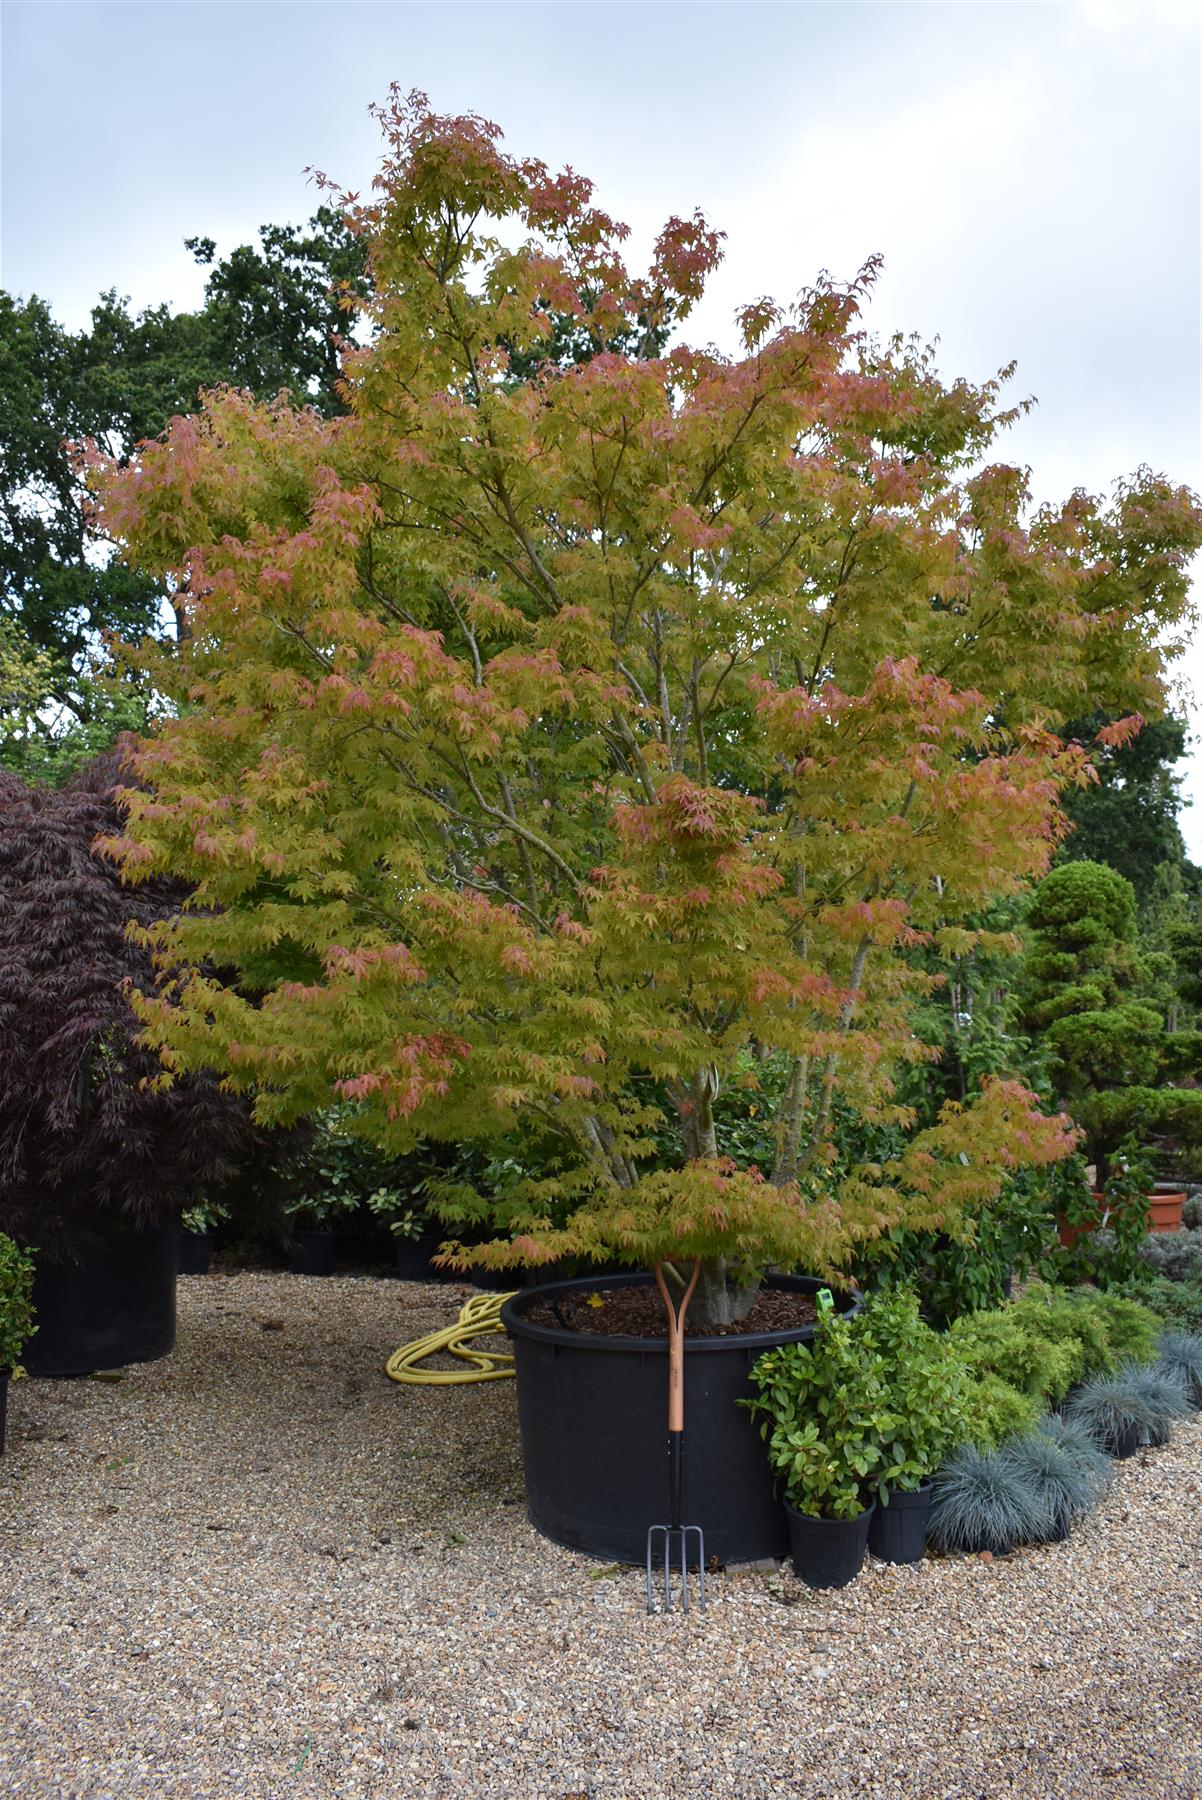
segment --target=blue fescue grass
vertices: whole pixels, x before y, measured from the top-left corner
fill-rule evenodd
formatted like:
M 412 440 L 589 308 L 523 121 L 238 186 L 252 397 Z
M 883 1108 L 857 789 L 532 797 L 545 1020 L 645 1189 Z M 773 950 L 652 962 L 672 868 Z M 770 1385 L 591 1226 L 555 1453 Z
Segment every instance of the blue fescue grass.
M 1008 1553 L 1016 1543 L 1043 1541 L 1056 1535 L 1058 1523 L 1047 1495 L 1027 1482 L 1004 1450 L 981 1451 L 970 1445 L 962 1445 L 946 1460 L 933 1479 L 928 1540 L 939 1549 Z
M 1113 1452 L 1130 1428 L 1137 1429 L 1143 1442 L 1153 1446 L 1166 1442 L 1173 1423 L 1186 1415 L 1189 1407 L 1184 1385 L 1142 1363 L 1125 1362 L 1114 1375 L 1093 1377 L 1068 1396 L 1064 1409 L 1065 1416 L 1088 1434 L 1102 1448 Z
M 1157 1369 L 1180 1381 L 1193 1408 L 1202 1407 L 1202 1335 L 1183 1331 L 1167 1331 L 1162 1334 L 1158 1347 L 1159 1357 Z
M 1001 1447 L 1000 1455 L 1024 1488 L 1030 1491 L 1050 1515 L 1049 1538 L 1063 1537 L 1074 1520 L 1089 1511 L 1105 1489 L 1111 1474 L 1110 1461 L 1082 1435 L 1065 1426 L 1059 1432 L 1049 1421 L 1036 1431 L 1015 1436 Z

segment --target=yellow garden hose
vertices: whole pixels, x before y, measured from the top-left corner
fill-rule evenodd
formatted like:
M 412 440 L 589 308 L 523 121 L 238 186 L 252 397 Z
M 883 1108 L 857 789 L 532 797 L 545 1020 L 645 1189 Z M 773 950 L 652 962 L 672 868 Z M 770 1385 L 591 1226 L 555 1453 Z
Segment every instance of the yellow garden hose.
M 504 1302 L 515 1295 L 507 1293 L 477 1293 L 465 1303 L 455 1324 L 428 1334 L 401 1347 L 390 1357 L 386 1365 L 386 1374 L 393 1380 L 403 1384 L 443 1386 L 463 1384 L 510 1377 L 515 1373 L 513 1353 L 498 1351 L 487 1352 L 467 1347 L 473 1338 L 503 1335 L 500 1311 Z M 447 1352 L 471 1366 L 466 1370 L 421 1370 L 417 1365 L 438 1352 Z

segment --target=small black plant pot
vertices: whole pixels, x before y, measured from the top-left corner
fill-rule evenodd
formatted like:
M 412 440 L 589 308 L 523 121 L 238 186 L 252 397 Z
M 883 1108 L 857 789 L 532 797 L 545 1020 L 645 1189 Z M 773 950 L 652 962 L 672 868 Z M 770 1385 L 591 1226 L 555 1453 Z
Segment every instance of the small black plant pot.
M 871 1515 L 867 1543 L 872 1554 L 884 1561 L 901 1564 L 920 1562 L 925 1554 L 927 1527 L 931 1501 L 931 1483 L 925 1480 L 918 1489 L 911 1491 L 891 1490 L 887 1505 L 877 1504 Z
M 6 1430 L 8 1392 L 10 1376 L 10 1370 L 0 1370 L 0 1456 L 4 1455 Z
M 1140 1446 L 1142 1438 L 1142 1429 L 1139 1423 L 1133 1420 L 1125 1426 L 1108 1437 L 1104 1447 L 1114 1459 L 1124 1460 L 1133 1456 Z
M 319 1277 L 333 1276 L 336 1264 L 340 1234 L 331 1231 L 298 1229 L 293 1234 L 293 1244 L 290 1263 L 290 1272 L 301 1275 Z
M 178 1273 L 182 1275 L 203 1275 L 209 1272 L 217 1235 L 214 1231 L 196 1232 L 181 1231 L 179 1238 Z
M 785 1509 L 788 1521 L 792 1561 L 796 1575 L 809 1586 L 817 1588 L 836 1588 L 848 1585 L 859 1572 L 863 1562 L 875 1504 L 851 1520 L 818 1518 L 797 1512 L 786 1502 Z

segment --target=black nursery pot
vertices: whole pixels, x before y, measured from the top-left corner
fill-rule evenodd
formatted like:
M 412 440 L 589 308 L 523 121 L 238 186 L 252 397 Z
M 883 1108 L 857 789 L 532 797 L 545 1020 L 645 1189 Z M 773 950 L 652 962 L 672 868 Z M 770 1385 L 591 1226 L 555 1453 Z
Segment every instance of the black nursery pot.
M 215 1231 L 195 1232 L 181 1231 L 179 1237 L 178 1272 L 182 1275 L 203 1275 L 209 1272 L 216 1241 Z
M 318 1277 L 328 1277 L 334 1274 L 338 1254 L 339 1234 L 331 1231 L 298 1229 L 294 1231 L 289 1271 L 295 1274 Z
M 445 1280 L 445 1273 L 431 1266 L 431 1257 L 436 1254 L 442 1238 L 438 1232 L 427 1232 L 414 1239 L 394 1234 L 394 1246 L 397 1276 L 401 1279 L 415 1281 Z
M 1140 1423 L 1131 1420 L 1127 1425 L 1110 1437 L 1105 1446 L 1109 1454 L 1116 1459 L 1125 1460 L 1134 1455 L 1141 1443 L 1142 1433 Z
M 827 1589 L 843 1587 L 855 1579 L 862 1565 L 874 1514 L 879 1510 L 874 1504 L 853 1519 L 835 1519 L 819 1518 L 798 1512 L 786 1503 L 791 1555 L 796 1575 L 810 1587 Z
M 538 1531 L 558 1543 L 611 1562 L 642 1563 L 648 1527 L 668 1518 L 667 1339 L 595 1336 L 530 1322 L 525 1315 L 533 1305 L 577 1292 L 592 1293 L 651 1283 L 647 1274 L 628 1274 L 557 1283 L 527 1289 L 505 1303 L 501 1316 L 514 1353 L 528 1517 Z M 754 1396 L 749 1371 L 761 1352 L 780 1343 L 813 1339 L 810 1325 L 786 1332 L 686 1338 L 682 1519 L 703 1529 L 706 1555 L 721 1563 L 783 1557 L 788 1545 L 787 1527 L 757 1423 L 737 1401 Z M 768 1277 L 768 1285 L 812 1295 L 827 1285 L 812 1277 Z
M 114 1231 L 106 1238 L 62 1262 L 36 1261 L 32 1298 L 38 1329 L 21 1356 L 30 1376 L 75 1376 L 161 1358 L 174 1348 L 176 1323 L 175 1292 L 178 1229 L 174 1219 L 139 1231 Z
M 867 1540 L 869 1550 L 877 1557 L 888 1562 L 902 1564 L 919 1562 L 924 1557 L 932 1491 L 930 1481 L 924 1481 L 918 1489 L 911 1491 L 891 1490 L 887 1505 L 877 1504 L 871 1516 Z

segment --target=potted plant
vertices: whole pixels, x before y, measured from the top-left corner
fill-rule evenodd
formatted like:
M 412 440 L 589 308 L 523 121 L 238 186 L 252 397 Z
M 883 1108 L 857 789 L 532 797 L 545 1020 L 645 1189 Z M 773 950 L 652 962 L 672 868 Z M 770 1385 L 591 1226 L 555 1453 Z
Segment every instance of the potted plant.
M 412 1191 L 381 1184 L 366 1196 L 366 1209 L 388 1230 L 395 1247 L 397 1272 L 403 1279 L 420 1280 L 432 1279 L 435 1273 L 429 1260 L 438 1248 L 439 1234 L 433 1229 L 425 1207 L 414 1204 Z
M 199 1275 L 208 1273 L 219 1227 L 230 1219 L 230 1208 L 219 1200 L 207 1199 L 183 1210 L 181 1214 L 178 1256 L 178 1273 L 185 1275 Z
M 346 215 L 369 249 L 371 331 L 347 359 L 349 416 L 336 420 L 224 390 L 124 466 L 91 454 L 99 521 L 133 566 L 171 577 L 197 624 L 155 669 L 162 692 L 181 702 L 136 753 L 127 827 L 108 846 L 132 881 L 169 869 L 195 883 L 195 905 L 156 931 L 157 955 L 197 973 L 135 1003 L 145 1031 L 176 1071 L 216 1069 L 273 1124 L 351 1100 L 364 1134 L 394 1156 L 424 1140 L 487 1145 L 538 1132 L 554 1154 L 496 1201 L 478 1196 L 494 1240 L 448 1253 L 460 1266 L 541 1267 L 568 1256 L 660 1273 L 673 1308 L 700 1266 L 689 1318 L 706 1341 L 733 1331 L 773 1265 L 832 1279 L 857 1246 L 893 1226 L 961 1233 L 1016 1169 L 1063 1156 L 1073 1133 L 1014 1081 L 987 1079 L 920 1132 L 895 1098 L 898 1069 L 924 1054 L 911 1023 L 930 982 L 913 957 L 920 942 L 970 947 L 983 909 L 1045 871 L 1064 824 L 1055 796 L 1089 761 L 1036 724 L 1085 684 L 1111 709 L 1157 711 L 1164 693 L 1156 627 L 1184 606 L 1183 570 L 1202 529 L 1193 497 L 1143 477 L 1108 507 L 1079 496 L 1029 522 L 1021 474 L 984 463 L 1007 418 L 996 384 L 945 383 L 913 345 L 872 343 L 859 325 L 876 264 L 843 287 L 822 279 L 791 308 L 747 307 L 735 357 L 668 343 L 719 257 L 720 239 L 699 216 L 667 223 L 645 276 L 626 270 L 621 228 L 591 205 L 589 183 L 506 155 L 486 120 L 435 116 L 422 96 L 393 94 L 380 112 L 387 142 L 380 189 Z M 837 1106 L 903 1127 L 898 1154 L 834 1169 Z M 577 1412 L 546 1344 L 518 1367 L 519 1412 Z M 722 1097 L 758 1111 L 763 1151 L 722 1116 Z M 1013 579 L 1024 605 L 996 604 Z
M 210 1076 L 193 1075 L 168 1083 L 157 1054 L 143 1042 L 127 995 L 153 990 L 157 979 L 141 933 L 181 906 L 186 886 L 158 877 L 132 888 L 96 846 L 98 836 L 121 830 L 124 814 L 115 793 L 120 761 L 110 756 L 77 773 L 62 789 L 40 789 L 0 771 L 0 1227 L 24 1245 L 37 1245 L 34 1298 L 40 1329 L 26 1359 L 31 1374 L 71 1375 L 161 1356 L 174 1344 L 177 1227 L 180 1210 L 234 1169 L 248 1139 L 247 1107 Z
M 13 1370 L 19 1366 L 24 1349 L 36 1330 L 32 1300 L 34 1270 L 33 1257 L 5 1234 L 0 1233 L 0 1456 L 4 1452 L 9 1380 Z
M 931 1478 L 948 1451 L 966 1435 L 970 1402 L 967 1372 L 950 1340 L 921 1321 L 917 1295 L 902 1289 L 872 1297 L 847 1329 L 881 1360 L 889 1411 L 884 1460 L 871 1485 L 877 1505 L 870 1522 L 868 1548 L 882 1560 L 905 1563 L 923 1558 L 931 1493 Z
M 766 1351 L 750 1372 L 757 1396 L 744 1404 L 761 1417 L 760 1431 L 768 1447 L 768 1461 L 779 1483 L 789 1523 L 791 1551 L 796 1574 L 814 1587 L 837 1587 L 851 1582 L 861 1567 L 874 1505 L 874 1488 L 889 1466 L 893 1420 L 888 1387 L 889 1363 L 876 1346 L 835 1311 L 832 1295 L 825 1289 L 818 1294 L 819 1327 L 813 1344 L 791 1343 Z

